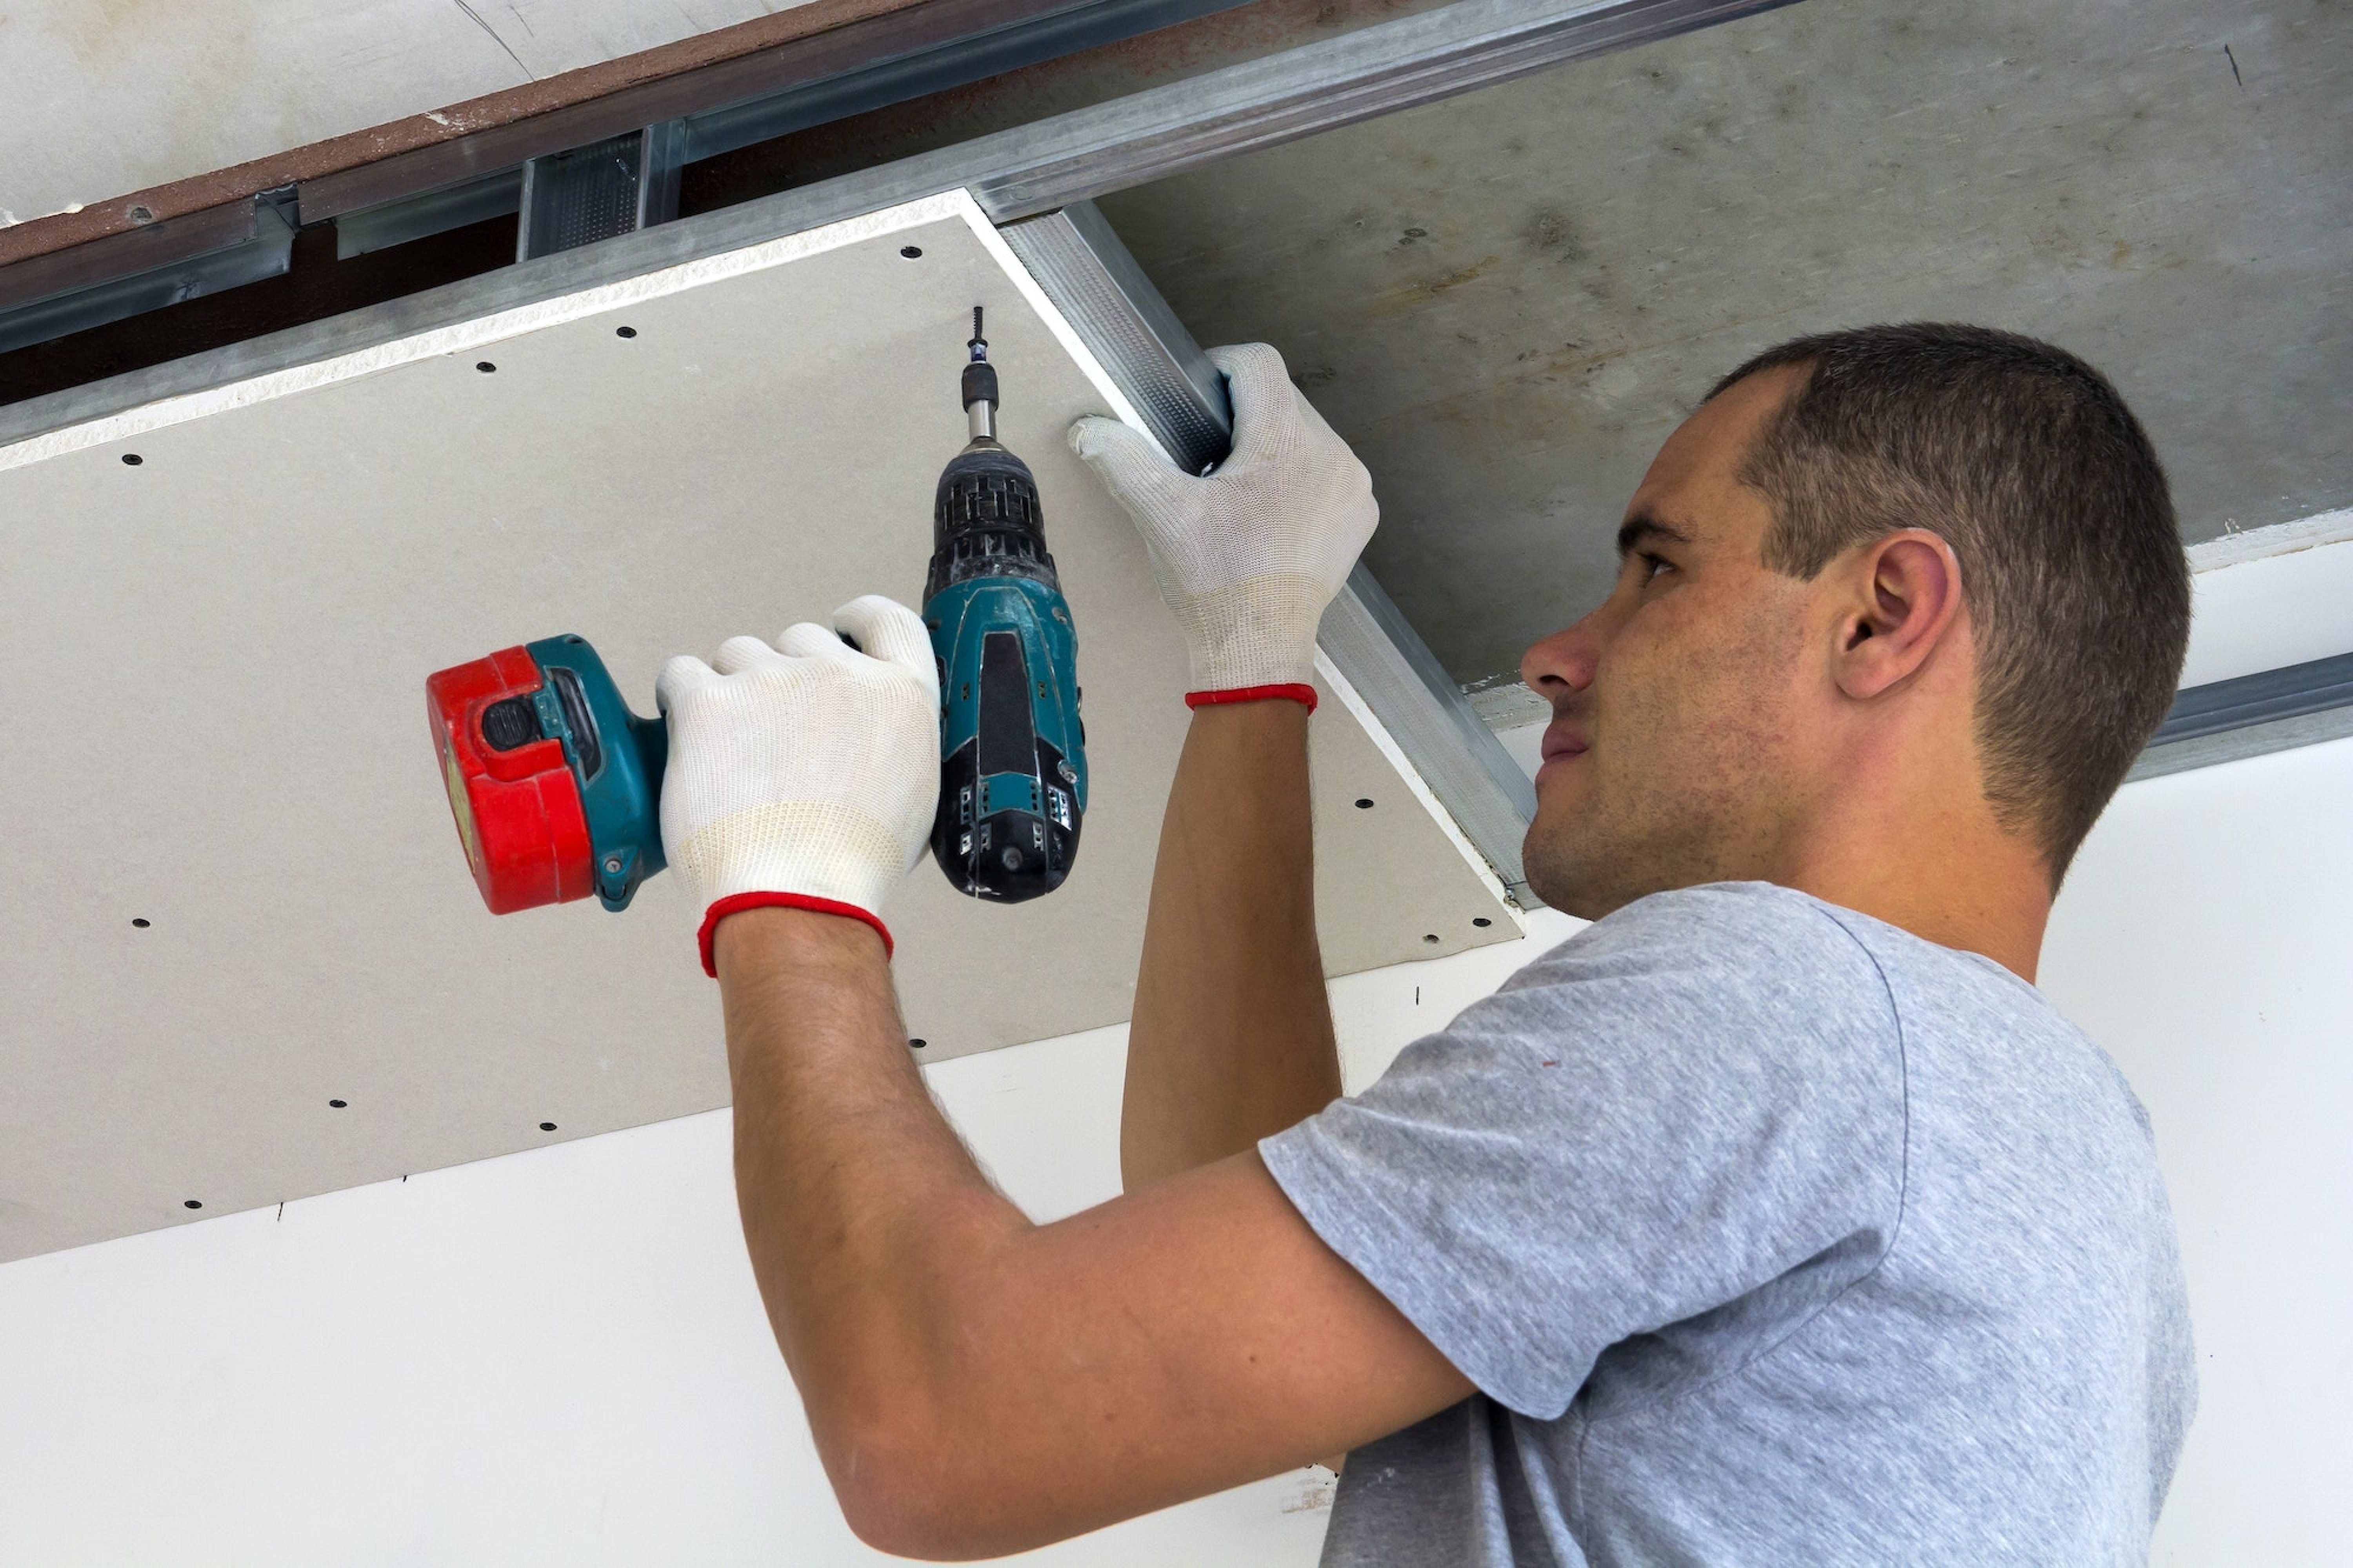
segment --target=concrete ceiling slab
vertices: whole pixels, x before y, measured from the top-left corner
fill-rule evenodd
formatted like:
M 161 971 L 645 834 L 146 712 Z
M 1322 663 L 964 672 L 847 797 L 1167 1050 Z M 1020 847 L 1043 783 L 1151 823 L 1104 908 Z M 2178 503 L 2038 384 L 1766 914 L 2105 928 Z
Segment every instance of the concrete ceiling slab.
M 0 632 L 0 710 L 9 714 L 11 765 L 0 780 L 17 872 L 0 917 L 8 1013 L 0 1061 L 0 1260 L 712 1108 L 726 1100 L 716 993 L 693 959 L 694 918 L 674 875 L 656 879 L 618 918 L 586 903 L 493 920 L 478 902 L 444 801 L 421 699 L 427 672 L 527 639 L 574 630 L 592 638 L 642 712 L 666 656 L 821 615 L 860 591 L 921 592 L 937 469 L 965 440 L 955 388 L 973 304 L 983 304 L 1006 387 L 1005 438 L 1034 466 L 1080 634 L 1093 798 L 1073 879 L 1051 899 L 1008 909 L 963 899 L 926 863 L 889 905 L 908 1021 L 928 1060 L 1111 1024 L 1127 1016 L 1159 818 L 1186 723 L 1184 654 L 1134 531 L 1063 445 L 1072 417 L 1125 405 L 961 191 L 903 209 L 0 447 L 0 511 L 12 588 Z M 1324 953 L 1336 974 L 1516 936 L 1517 919 L 1333 676 L 1314 728 Z
M 2346 447 L 2353 378 L 2353 26 L 2327 0 L 2137 0 L 2136 5 L 1975 0 L 1926 9 L 1888 0 L 1808 0 L 1805 4 L 1234 160 L 1200 173 L 1102 199 L 1119 232 L 1200 341 L 1269 340 L 1373 468 L 1385 515 L 1368 556 L 1382 582 L 1460 681 L 1509 679 L 1525 645 L 1583 614 L 1606 592 L 1615 522 L 1658 445 L 1717 376 L 1759 348 L 1804 331 L 1895 319 L 1971 319 L 2055 340 L 2107 371 L 2147 424 L 2171 471 L 2188 541 L 2295 519 L 2353 503 Z

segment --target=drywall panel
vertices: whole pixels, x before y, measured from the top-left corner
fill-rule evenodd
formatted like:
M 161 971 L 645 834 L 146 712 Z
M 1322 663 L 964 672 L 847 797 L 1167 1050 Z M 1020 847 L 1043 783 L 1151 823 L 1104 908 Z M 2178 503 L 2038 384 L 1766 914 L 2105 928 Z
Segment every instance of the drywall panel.
M 2 1266 L 0 1269 L 0 1561 L 18 1563 L 134 1563 L 150 1566 L 463 1563 L 862 1565 L 890 1561 L 856 1544 L 840 1520 L 758 1301 L 735 1216 L 727 1117 L 713 1112 Z M 1124 1026 L 945 1063 L 926 1070 L 932 1090 L 1005 1192 L 1037 1219 L 1059 1218 L 1115 1194 Z M 1016 1560 L 1066 1568 L 1306 1568 L 1316 1561 L 1329 1498 L 1329 1474 L 1308 1468 L 1204 1500 Z M 1337 980 L 1331 989 L 1349 1085 L 1361 1088 L 1409 1039 L 1440 1024 L 1576 925 L 1547 910 L 1531 917 L 1529 939 Z
M 305 0 L 157 0 L 137 5 L 31 0 L 0 13 L 0 226 L 118 196 L 459 102 L 761 16 L 788 6 L 742 0 L 675 0 L 659 6 L 561 0 L 372 0 L 360 5 Z
M 2193 630 L 2181 683 L 2187 688 L 2353 652 L 2353 510 L 2323 515 L 2193 547 Z
M 2059 5 L 2038 0 L 1806 0 L 1805 4 L 1553 70 L 1102 198 L 1103 209 L 1181 317 L 1204 342 L 1271 341 L 1373 470 L 1385 518 L 1367 556 L 1374 572 L 1459 681 L 1507 678 L 1523 647 L 1599 602 L 1613 573 L 1615 522 L 1661 441 L 1715 380 L 1760 348 L 1799 333 L 1891 319 L 1976 320 L 2056 340 L 2109 373 L 2147 424 L 2171 473 L 2188 541 L 2261 527 L 2353 503 L 2344 445 L 2353 373 L 2353 30 L 2326 0 L 2161 0 Z
M 19 871 L 0 915 L 9 1024 L 0 1046 L 0 1258 L 21 1255 L 712 1108 L 725 1100 L 716 994 L 692 958 L 695 917 L 674 875 L 655 879 L 621 917 L 584 903 L 492 920 L 481 909 L 455 840 L 424 721 L 423 676 L 498 647 L 568 630 L 590 637 L 643 712 L 665 657 L 825 613 L 861 591 L 920 595 L 937 469 L 965 438 L 955 389 L 972 305 L 982 304 L 1006 387 L 1005 437 L 1035 466 L 1081 638 L 1092 799 L 1074 878 L 1052 898 L 1008 910 L 963 899 L 925 865 L 889 904 L 909 1026 L 932 1059 L 1093 1027 L 1126 1017 L 1160 812 L 1186 723 L 1184 654 L 1133 531 L 1062 442 L 1073 416 L 1118 407 L 1115 395 L 962 194 L 0 447 L 0 525 L 11 564 L 0 668 L 12 763 L 0 785 Z M 1324 952 L 1335 973 L 1440 954 L 1516 931 L 1498 889 L 1329 679 L 1313 729 Z

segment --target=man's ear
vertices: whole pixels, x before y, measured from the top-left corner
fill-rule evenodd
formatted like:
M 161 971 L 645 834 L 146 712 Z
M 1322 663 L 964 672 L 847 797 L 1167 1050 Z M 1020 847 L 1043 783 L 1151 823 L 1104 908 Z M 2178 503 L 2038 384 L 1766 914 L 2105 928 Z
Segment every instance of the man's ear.
M 1912 528 L 1893 532 L 1859 548 L 1841 574 L 1853 590 L 1837 626 L 1832 675 L 1848 697 L 1867 700 L 1887 691 L 1922 668 L 1959 619 L 1961 584 L 1958 560 L 1948 543 L 1935 532 Z

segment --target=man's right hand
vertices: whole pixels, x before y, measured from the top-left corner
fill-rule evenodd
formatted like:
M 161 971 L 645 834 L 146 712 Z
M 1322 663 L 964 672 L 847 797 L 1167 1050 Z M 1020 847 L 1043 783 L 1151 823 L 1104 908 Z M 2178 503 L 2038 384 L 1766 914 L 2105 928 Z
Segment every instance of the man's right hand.
M 1211 349 L 1209 358 L 1229 379 L 1235 425 L 1233 452 L 1212 474 L 1199 479 L 1182 473 L 1142 434 L 1107 417 L 1082 418 L 1071 427 L 1071 444 L 1134 520 L 1148 548 L 1161 591 L 1187 637 L 1195 692 L 1230 692 L 1305 685 L 1313 680 L 1317 627 L 1377 522 L 1377 510 L 1366 468 L 1288 379 L 1280 354 L 1265 344 Z

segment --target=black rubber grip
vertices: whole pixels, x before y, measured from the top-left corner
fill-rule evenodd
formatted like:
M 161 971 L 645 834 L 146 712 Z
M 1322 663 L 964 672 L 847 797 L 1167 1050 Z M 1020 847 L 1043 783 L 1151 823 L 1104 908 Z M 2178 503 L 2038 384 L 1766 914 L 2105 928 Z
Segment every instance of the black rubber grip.
M 984 362 L 967 363 L 962 374 L 960 406 L 968 408 L 976 402 L 984 401 L 993 407 L 999 406 L 998 383 L 994 366 Z

